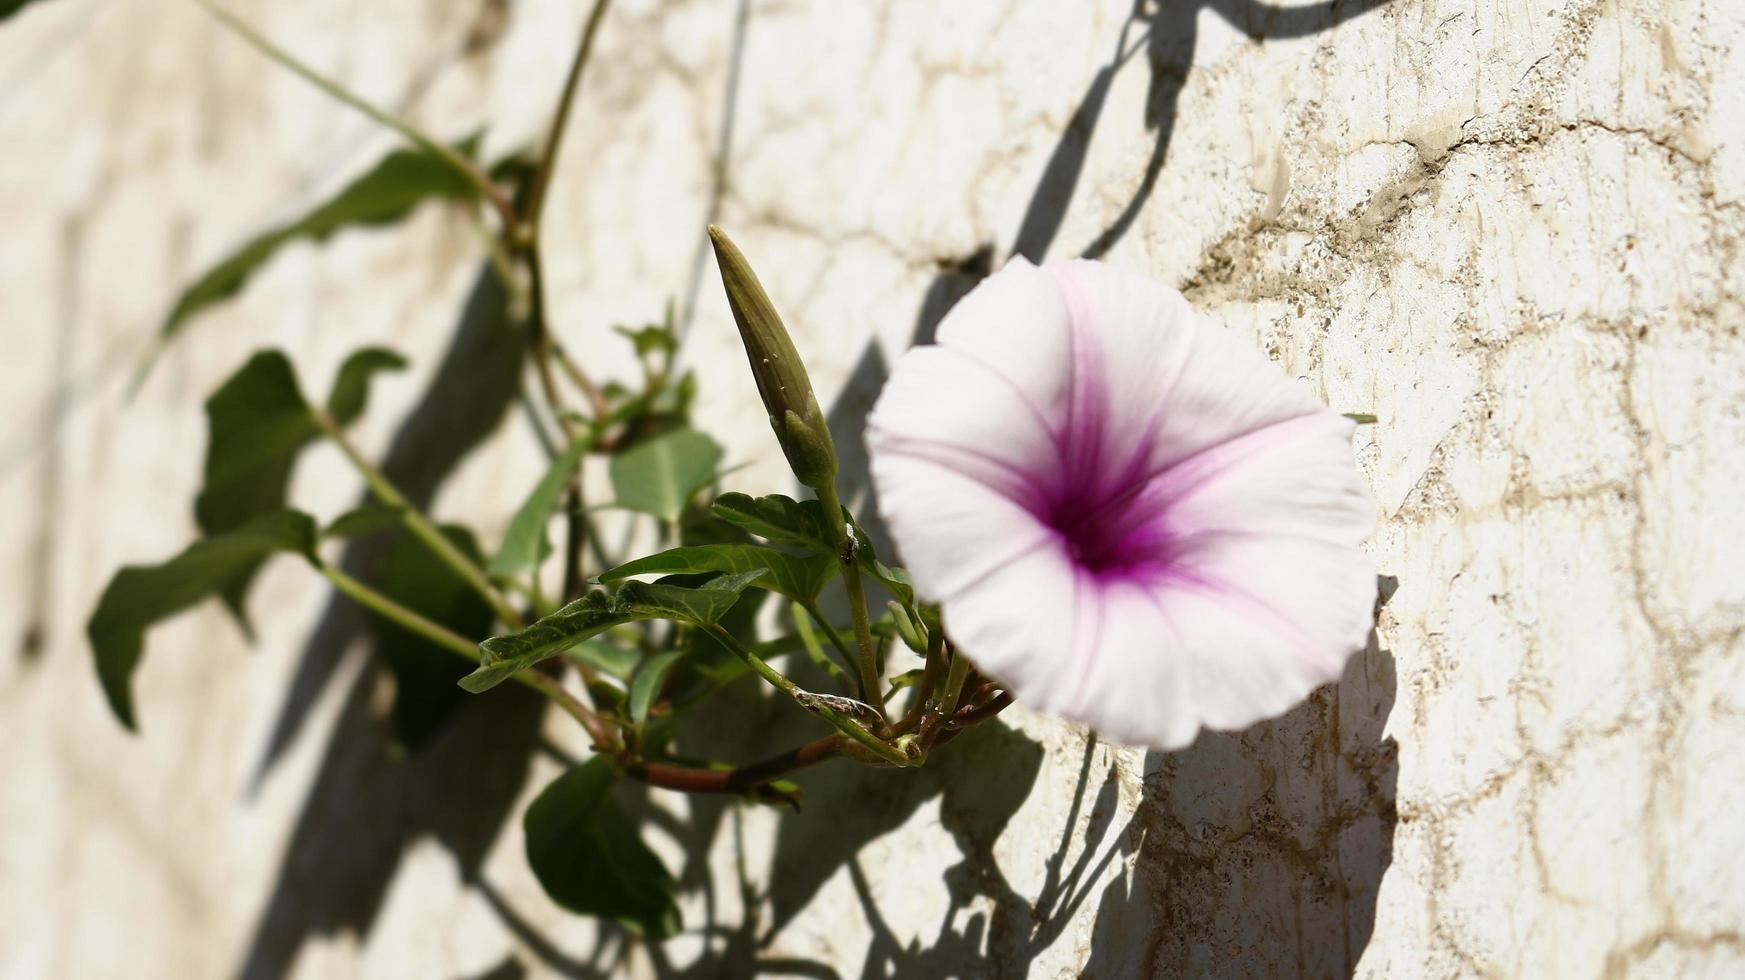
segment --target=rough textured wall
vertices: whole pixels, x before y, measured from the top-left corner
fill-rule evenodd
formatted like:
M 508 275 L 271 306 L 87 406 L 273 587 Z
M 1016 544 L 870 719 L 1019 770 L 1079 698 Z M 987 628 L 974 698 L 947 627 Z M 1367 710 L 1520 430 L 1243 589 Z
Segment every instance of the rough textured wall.
M 468 220 L 434 208 L 401 229 L 353 234 L 287 254 L 176 349 L 132 401 L 124 379 L 178 285 L 243 238 L 370 164 L 384 138 L 172 0 L 46 0 L 0 28 L 0 313 L 3 317 L 0 566 L 0 972 L 10 976 L 474 976 L 650 974 L 842 976 L 1730 976 L 1745 971 L 1745 783 L 1735 755 L 1745 735 L 1745 523 L 1745 308 L 1745 9 L 1729 0 L 1360 0 L 1274 9 L 1246 0 L 1018 2 L 620 1 L 577 109 L 548 224 L 559 327 L 572 348 L 605 352 L 610 324 L 649 319 L 672 297 L 690 330 L 708 427 L 727 442 L 744 490 L 787 490 L 702 250 L 706 219 L 732 229 L 783 304 L 848 448 L 889 362 L 983 272 L 1009 255 L 1096 255 L 1176 284 L 1341 409 L 1380 415 L 1358 441 L 1382 520 L 1371 550 L 1397 589 L 1345 678 L 1281 720 L 1165 755 L 1113 748 L 1022 709 L 915 776 L 828 767 L 806 780 L 813 805 L 796 815 L 655 797 L 650 839 L 682 877 L 689 934 L 656 951 L 553 910 L 523 864 L 517 815 L 575 738 L 513 697 L 477 705 L 418 757 L 385 756 L 382 677 L 367 662 L 356 614 L 290 562 L 271 565 L 253 599 L 261 636 L 252 650 L 213 606 L 153 632 L 139 686 L 143 734 L 124 736 L 100 703 L 81 629 L 100 585 L 119 563 L 165 557 L 189 538 L 206 393 L 256 346 L 283 345 L 317 387 L 354 345 L 386 341 L 414 357 L 415 370 L 382 386 L 361 437 L 434 512 L 499 534 L 540 457 L 507 393 L 515 372 L 458 310 L 489 300 Z M 278 40 L 445 136 L 491 121 L 493 147 L 535 137 L 584 10 L 557 0 L 252 1 L 238 6 Z M 749 691 L 724 717 L 720 756 L 801 734 L 804 723 Z M 359 492 L 337 456 L 316 453 L 297 474 L 294 499 L 333 515 Z

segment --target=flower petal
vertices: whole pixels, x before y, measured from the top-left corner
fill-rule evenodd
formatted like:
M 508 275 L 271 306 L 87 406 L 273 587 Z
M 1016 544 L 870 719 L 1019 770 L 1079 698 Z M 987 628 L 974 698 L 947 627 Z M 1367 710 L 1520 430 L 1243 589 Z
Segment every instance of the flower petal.
M 938 347 L 905 353 L 869 421 L 868 444 L 884 517 L 923 598 L 939 602 L 953 642 L 1030 706 L 1080 720 L 1117 739 L 1168 748 L 1186 745 L 1201 727 L 1236 728 L 1281 713 L 1319 684 L 1335 678 L 1370 629 L 1376 580 L 1360 545 L 1373 526 L 1373 505 L 1351 460 L 1351 422 L 1330 412 L 1271 363 L 1162 285 L 1086 262 L 1036 267 L 1016 259 L 968 295 L 941 323 Z
M 945 346 L 915 347 L 903 354 L 868 420 L 867 440 L 872 459 L 900 455 L 929 461 L 965 474 L 1035 511 L 1057 494 L 1058 448 L 1047 422 L 1010 381 L 983 364 Z
M 1305 389 L 1289 380 L 1269 359 L 1189 304 L 1179 292 L 1154 281 L 1121 272 L 1100 263 L 1081 260 L 1047 266 L 1065 296 L 1077 336 L 1072 384 L 1078 396 L 1067 441 L 1097 458 L 1084 463 L 1102 470 L 1105 482 L 1161 469 L 1207 448 L 1290 418 L 1326 411 Z

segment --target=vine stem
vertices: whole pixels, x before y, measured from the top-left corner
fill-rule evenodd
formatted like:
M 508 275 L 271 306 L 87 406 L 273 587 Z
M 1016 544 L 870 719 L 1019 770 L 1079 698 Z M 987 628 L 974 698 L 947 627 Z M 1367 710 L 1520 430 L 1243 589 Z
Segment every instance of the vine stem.
M 477 645 L 462 636 L 400 604 L 334 566 L 321 562 L 316 567 L 341 592 L 372 611 L 450 651 L 475 663 L 481 660 Z M 540 692 L 584 726 L 598 750 L 609 751 L 613 744 L 609 728 L 594 712 L 563 688 L 556 679 L 535 671 L 521 671 L 513 675 L 513 679 Z
M 405 120 L 368 102 L 319 72 L 270 40 L 250 25 L 214 0 L 194 0 L 224 25 L 268 57 L 294 72 L 326 94 L 400 134 L 423 150 L 442 160 L 472 183 L 497 211 L 506 231 L 511 233 L 520 225 L 513 205 L 503 192 L 475 162 L 429 136 Z
M 311 406 L 310 410 L 317 424 L 337 446 L 364 478 L 371 491 L 385 504 L 400 510 L 402 518 L 408 529 L 428 546 L 435 555 L 452 569 L 488 602 L 499 619 L 508 625 L 518 627 L 523 625 L 523 618 L 491 583 L 485 573 L 405 498 L 379 470 L 359 453 L 330 414 L 322 408 Z
M 905 733 L 912 731 L 921 720 L 927 707 L 934 699 L 934 693 L 945 658 L 943 630 L 935 629 L 930 632 L 923 676 L 916 690 L 915 700 L 896 727 L 896 732 Z
M 560 150 L 562 139 L 583 71 L 590 57 L 598 30 L 611 0 L 596 0 L 583 28 L 583 32 L 570 66 L 537 169 L 525 213 L 529 234 L 537 235 L 540 219 Z
M 842 568 L 842 574 L 848 598 L 857 648 L 856 665 L 862 696 L 883 719 L 886 709 L 877 666 L 876 653 L 870 629 L 870 619 L 859 569 L 851 550 L 853 541 L 842 517 L 842 507 L 832 481 L 825 481 L 823 486 L 815 489 Z
M 818 697 L 804 690 L 744 646 L 728 631 L 719 625 L 711 624 L 704 628 L 709 634 L 748 665 L 763 679 L 794 699 L 802 708 L 823 718 L 837 728 L 839 732 L 863 746 L 881 759 L 896 766 L 912 765 L 912 760 L 899 749 L 889 744 L 851 719 L 823 703 Z
M 670 763 L 641 761 L 626 763 L 625 770 L 629 776 L 652 785 L 686 792 L 712 794 L 735 794 L 747 792 L 801 769 L 840 755 L 845 743 L 845 736 L 839 734 L 825 737 L 751 765 L 730 769 L 709 769 L 677 765 Z

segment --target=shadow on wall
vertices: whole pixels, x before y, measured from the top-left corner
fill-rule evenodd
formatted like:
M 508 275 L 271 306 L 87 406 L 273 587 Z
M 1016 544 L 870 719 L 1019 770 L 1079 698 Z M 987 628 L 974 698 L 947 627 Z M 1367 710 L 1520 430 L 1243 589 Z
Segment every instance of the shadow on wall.
M 1138 856 L 1102 894 L 1085 977 L 1188 976 L 1269 976 L 1350 977 L 1373 932 L 1379 883 L 1392 858 L 1396 821 L 1397 743 L 1381 735 L 1397 693 L 1392 652 L 1378 648 L 1373 632 L 1368 648 L 1350 661 L 1342 679 L 1280 718 L 1237 733 L 1205 733 L 1186 751 L 1146 756 L 1145 799 L 1121 837 L 1120 850 Z
M 1381 735 L 1395 698 L 1395 666 L 1372 632 L 1367 649 L 1351 661 L 1343 678 L 1283 717 L 1239 733 L 1206 733 L 1186 751 L 1146 756 L 1145 800 L 1104 851 L 1119 793 L 1114 767 L 1103 772 L 1081 837 L 1075 830 L 1093 774 L 1094 743 L 1088 741 L 1070 814 L 1034 902 L 1013 891 L 993 857 L 993 844 L 1033 786 L 1041 748 L 1015 732 L 1001 728 L 996 758 L 1011 760 L 1020 742 L 1039 755 L 1022 780 L 961 765 L 959 798 L 980 800 L 986 819 L 965 818 L 942 799 L 940 816 L 964 858 L 944 875 L 953 904 L 930 945 L 904 944 L 885 924 L 855 850 L 845 859 L 875 936 L 861 975 L 871 977 L 1020 976 L 1059 936 L 1111 863 L 1121 860 L 1123 871 L 1094 900 L 1098 915 L 1085 977 L 1188 976 L 1348 976 L 1372 935 L 1379 881 L 1393 858 L 1396 742 Z M 1248 0 L 1140 0 L 1056 143 L 1023 215 L 1010 254 L 1041 263 L 1052 246 L 1069 208 L 1113 78 L 1143 46 L 1152 75 L 1142 125 L 1154 134 L 1151 152 L 1129 201 L 1081 253 L 1091 259 L 1105 254 L 1131 229 L 1157 185 L 1174 131 L 1178 102 L 1192 67 L 1200 13 L 1208 9 L 1257 41 L 1313 35 L 1390 1 L 1350 0 L 1281 9 Z M 869 343 L 828 416 L 843 466 L 843 492 L 882 549 L 889 549 L 867 470 L 864 421 L 889 372 L 877 339 Z M 911 343 L 930 344 L 945 313 L 995 267 L 994 247 L 989 243 L 962 259 L 943 262 L 918 311 Z M 839 863 L 815 860 L 805 871 L 810 892 L 784 879 L 783 848 L 823 858 L 834 844 L 800 845 L 784 826 L 775 869 L 775 929 L 785 920 L 779 897 L 813 894 Z M 940 765 L 982 750 L 952 748 Z M 893 785 L 908 813 L 921 802 Z M 846 813 L 817 826 L 839 828 L 856 818 Z M 849 833 L 857 848 L 879 836 Z M 1384 598 L 1397 583 L 1383 580 Z M 991 903 L 991 913 L 967 911 Z
M 965 736 L 919 772 L 895 773 L 839 764 L 802 776 L 810 804 L 801 813 L 783 813 L 768 868 L 746 869 L 736 804 L 695 798 L 681 820 L 642 799 L 643 816 L 686 848 L 679 887 L 705 897 L 707 952 L 681 969 L 656 945 L 647 952 L 659 976 L 839 976 L 830 964 L 765 956 L 773 940 L 846 867 L 874 934 L 861 975 L 887 977 L 1022 975 L 1087 904 L 1097 908 L 1089 975 L 1348 973 L 1370 937 L 1379 878 L 1392 859 L 1394 747 L 1379 734 L 1395 697 L 1392 657 L 1372 643 L 1341 681 L 1282 718 L 1239 734 L 1209 734 L 1183 753 L 1147 756 L 1144 803 L 1124 827 L 1114 827 L 1120 782 L 1112 766 L 1097 772 L 1095 742 L 1087 742 L 1072 805 L 1034 899 L 1014 890 L 994 856 L 994 845 L 1033 789 L 1042 761 L 1042 746 L 996 721 Z M 608 976 L 627 938 L 609 925 L 589 956 L 577 959 L 537 932 L 478 875 L 479 864 L 506 822 L 537 750 L 542 705 L 513 686 L 470 700 L 413 755 L 394 761 L 390 726 L 370 704 L 382 668 L 374 663 L 354 683 L 284 857 L 278 881 L 240 973 L 247 978 L 283 977 L 310 934 L 368 933 L 408 843 L 433 835 L 528 953 L 547 970 L 576 977 Z M 1143 48 L 1152 77 L 1143 124 L 1156 137 L 1129 203 L 1083 252 L 1093 257 L 1113 248 L 1140 215 L 1161 174 L 1192 59 L 1198 14 L 1209 9 L 1257 39 L 1311 34 L 1386 1 L 1366 0 L 1277 9 L 1244 0 L 1168 0 L 1138 5 L 1062 133 L 1022 219 L 1011 252 L 1041 262 L 1063 224 L 1113 77 Z M 489 272 L 482 275 L 437 377 L 398 433 L 383 468 L 421 507 L 508 410 L 516 393 L 522 345 L 503 328 L 503 298 Z M 951 904 L 934 937 L 906 943 L 887 926 L 864 862 L 866 850 L 933 799 L 961 858 L 943 872 Z M 868 480 L 863 421 L 889 371 L 882 351 L 872 342 L 829 413 L 842 463 L 843 494 L 886 550 Z M 720 696 L 709 744 L 679 750 L 719 758 L 743 758 L 813 733 L 808 721 L 750 684 Z M 336 598 L 313 632 L 260 769 L 263 778 L 292 740 L 347 648 L 364 630 L 363 614 Z M 913 341 L 929 343 L 944 313 L 997 265 L 992 244 L 942 264 L 917 313 Z M 740 922 L 723 922 L 707 855 L 721 845 L 740 853 Z M 362 572 L 382 557 L 363 541 L 347 552 L 345 568 Z M 523 965 L 511 956 L 487 976 L 521 977 Z M 744 4 L 735 26 L 734 60 L 744 48 Z M 1112 883 L 1092 893 L 1116 863 L 1124 868 Z
M 239 973 L 250 980 L 271 980 L 285 975 L 311 934 L 367 935 L 408 844 L 429 834 L 452 853 L 464 878 L 472 878 L 511 811 L 528 771 L 545 702 L 514 685 L 457 703 L 457 712 L 416 750 L 396 759 L 394 725 L 371 704 L 385 668 L 374 657 L 354 681 L 288 845 L 271 898 Z M 381 468 L 417 507 L 427 507 L 443 480 L 501 421 L 517 392 L 523 342 L 507 325 L 506 296 L 488 267 L 479 275 L 449 349 L 425 393 L 395 436 Z M 350 645 L 368 632 L 365 613 L 336 594 L 312 632 L 256 776 L 262 780 L 290 744 Z M 341 563 L 348 572 L 365 578 L 384 557 L 384 541 L 365 537 L 350 544 Z

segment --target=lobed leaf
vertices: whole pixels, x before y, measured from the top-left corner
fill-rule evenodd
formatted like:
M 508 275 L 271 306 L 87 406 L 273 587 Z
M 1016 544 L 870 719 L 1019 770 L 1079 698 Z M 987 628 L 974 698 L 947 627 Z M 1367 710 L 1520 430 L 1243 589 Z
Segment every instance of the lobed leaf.
M 746 494 L 729 492 L 717 497 L 712 507 L 713 516 L 771 541 L 826 554 L 831 553 L 830 536 L 824 529 L 822 506 L 815 500 L 798 501 L 780 494 L 752 498 Z M 912 606 L 915 600 L 912 581 L 905 570 L 884 565 L 877 557 L 869 537 L 844 508 L 844 517 L 855 536 L 857 566 L 880 583 L 905 606 Z
M 321 429 L 301 391 L 289 360 L 280 351 L 262 351 L 253 356 L 206 400 L 209 435 L 202 486 L 195 502 L 195 521 L 204 535 L 224 534 L 259 515 L 284 508 L 290 476 L 300 452 L 321 436 Z M 369 380 L 376 372 L 404 364 L 398 355 L 381 348 L 367 348 L 351 355 L 341 368 L 330 401 L 330 411 L 344 423 L 355 420 L 365 406 Z M 259 562 L 238 568 L 219 591 L 244 630 L 248 628 L 243 602 Z M 361 533 L 354 522 L 348 533 Z
M 707 435 L 690 428 L 679 428 L 639 443 L 612 458 L 610 474 L 617 503 L 623 507 L 652 515 L 668 522 L 676 522 L 696 492 L 711 482 L 723 455 L 719 445 Z
M 816 503 L 810 511 L 793 498 L 777 494 L 754 498 L 742 493 L 730 492 L 718 495 L 711 509 L 715 517 L 774 542 L 828 554 L 830 549 L 817 517 Z
M 712 625 L 728 613 L 738 601 L 741 593 L 766 573 L 764 568 L 754 568 L 741 572 L 721 575 L 697 587 L 681 586 L 663 582 L 650 583 L 628 582 L 620 589 L 615 598 L 616 605 L 641 619 L 669 619 L 701 626 Z
M 342 364 L 327 402 L 327 412 L 342 426 L 349 425 L 361 416 L 367 404 L 370 382 L 375 374 L 382 371 L 397 371 L 406 367 L 407 361 L 398 353 L 382 347 L 371 347 L 356 351 Z
M 142 656 L 144 633 L 151 625 L 222 591 L 243 569 L 254 569 L 265 557 L 278 553 L 299 553 L 314 562 L 315 524 L 309 516 L 290 510 L 279 510 L 257 516 L 230 531 L 196 541 L 177 556 L 159 565 L 124 567 L 109 581 L 87 626 L 99 677 L 112 710 L 127 729 L 137 729 L 130 682 Z
M 302 217 L 257 236 L 206 273 L 183 292 L 160 328 L 160 342 L 170 341 L 196 313 L 238 293 L 250 277 L 286 244 L 301 239 L 323 241 L 347 226 L 372 226 L 396 222 L 411 213 L 420 204 L 430 199 L 471 200 L 478 196 L 478 189 L 448 163 L 433 154 L 417 149 L 399 149 Z M 458 147 L 465 153 L 470 153 L 470 140 Z
M 796 556 L 767 547 L 745 544 L 713 544 L 678 548 L 623 564 L 600 575 L 601 581 L 613 581 L 640 574 L 653 573 L 665 574 L 719 572 L 733 573 L 758 568 L 767 570 L 752 585 L 802 601 L 811 601 L 836 573 L 838 563 L 825 556 Z
M 252 518 L 284 507 L 288 482 L 298 453 L 321 434 L 301 392 L 289 360 L 279 351 L 262 351 L 253 356 L 209 397 L 205 405 L 209 434 L 202 486 L 195 500 L 196 523 L 205 536 L 220 535 L 242 526 Z M 243 601 L 260 561 L 239 565 L 218 591 L 245 631 L 248 627 Z
M 481 694 L 519 672 L 620 624 L 645 619 L 669 619 L 700 625 L 711 625 L 727 613 L 739 599 L 739 595 L 766 571 L 760 567 L 743 573 L 719 576 L 695 588 L 663 583 L 628 583 L 614 596 L 595 590 L 519 631 L 481 642 L 481 666 L 459 682 L 462 689 Z
M 650 938 L 664 938 L 677 932 L 682 923 L 671 893 L 671 877 L 656 855 L 642 842 L 633 823 L 610 801 L 610 793 L 618 778 L 608 759 L 597 756 L 548 784 L 526 811 L 523 820 L 527 861 L 546 892 L 559 906 L 579 914 L 609 917 Z

